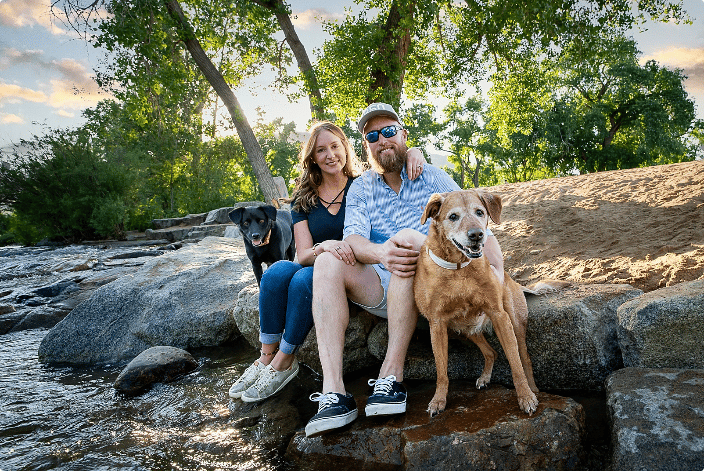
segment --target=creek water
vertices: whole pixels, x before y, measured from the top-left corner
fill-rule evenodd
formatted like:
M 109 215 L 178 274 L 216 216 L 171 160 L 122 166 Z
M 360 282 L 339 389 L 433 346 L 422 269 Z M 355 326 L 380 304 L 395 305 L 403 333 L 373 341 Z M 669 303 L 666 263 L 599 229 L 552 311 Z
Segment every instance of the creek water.
M 29 329 L 0 335 L 0 471 L 21 470 L 218 470 L 222 469 L 255 470 L 286 469 L 273 452 L 259 448 L 238 420 L 237 408 L 242 406 L 226 396 L 229 386 L 255 358 L 256 351 L 244 341 L 237 345 L 191 352 L 201 365 L 196 371 L 172 383 L 156 385 L 145 394 L 132 398 L 121 396 L 112 386 L 124 364 L 84 368 L 45 365 L 38 361 L 37 350 L 48 329 Z M 100 284 L 136 268 L 154 255 L 139 257 L 155 247 L 101 247 L 86 245 L 55 247 L 0 247 L 0 304 L 11 307 L 17 311 L 3 316 L 9 316 L 37 310 L 47 312 L 71 301 L 70 296 L 81 295 L 78 290 L 66 296 L 42 297 L 36 289 L 79 278 Z
M 281 469 L 286 467 L 271 452 L 257 448 L 250 440 L 243 439 L 236 421 L 230 420 L 230 408 L 235 406 L 226 393 L 231 379 L 238 376 L 253 361 L 254 351 L 250 348 L 223 348 L 194 353 L 201 366 L 196 371 L 173 383 L 157 385 L 144 395 L 133 398 L 123 397 L 113 389 L 113 383 L 122 368 L 109 366 L 89 369 L 47 366 L 38 362 L 36 354 L 40 342 L 47 330 L 36 329 L 10 333 L 0 338 L 0 470 L 114 470 L 119 469 L 142 470 L 216 470 L 221 469 L 258 470 Z

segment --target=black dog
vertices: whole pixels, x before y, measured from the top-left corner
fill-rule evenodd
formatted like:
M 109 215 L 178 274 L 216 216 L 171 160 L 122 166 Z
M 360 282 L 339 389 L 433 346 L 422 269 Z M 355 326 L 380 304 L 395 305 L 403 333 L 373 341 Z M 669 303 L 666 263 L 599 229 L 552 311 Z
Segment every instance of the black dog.
M 252 206 L 234 209 L 228 213 L 229 218 L 238 226 L 243 238 L 247 255 L 251 262 L 256 280 L 259 286 L 263 271 L 261 264 L 266 263 L 267 267 L 279 260 L 285 260 L 293 261 L 295 254 L 295 243 L 293 235 L 291 214 L 287 211 L 279 210 L 269 204 L 261 206 Z

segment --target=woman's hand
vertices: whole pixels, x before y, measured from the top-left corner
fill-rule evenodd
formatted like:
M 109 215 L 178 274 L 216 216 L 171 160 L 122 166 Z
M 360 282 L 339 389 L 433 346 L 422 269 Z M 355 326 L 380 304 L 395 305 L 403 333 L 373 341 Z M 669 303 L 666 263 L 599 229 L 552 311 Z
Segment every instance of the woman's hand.
M 415 147 L 413 147 L 408 149 L 407 154 L 407 173 L 410 179 L 413 180 L 420 176 L 423 170 L 423 167 L 426 162 L 420 149 Z
M 332 253 L 337 258 L 349 265 L 353 265 L 357 262 L 353 251 L 350 245 L 346 241 L 332 240 L 327 240 L 319 244 L 318 252 L 320 250 Z

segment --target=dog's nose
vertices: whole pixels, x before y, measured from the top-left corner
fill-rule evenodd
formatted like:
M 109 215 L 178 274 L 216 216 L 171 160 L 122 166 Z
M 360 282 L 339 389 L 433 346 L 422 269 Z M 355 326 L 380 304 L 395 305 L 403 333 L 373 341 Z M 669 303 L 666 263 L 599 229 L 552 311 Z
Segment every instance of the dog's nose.
M 484 235 L 483 231 L 480 229 L 472 229 L 467 232 L 468 239 L 475 244 L 476 244 L 480 243 L 483 239 Z
M 251 238 L 255 240 L 260 238 L 260 234 L 258 233 L 252 233 L 251 236 Z

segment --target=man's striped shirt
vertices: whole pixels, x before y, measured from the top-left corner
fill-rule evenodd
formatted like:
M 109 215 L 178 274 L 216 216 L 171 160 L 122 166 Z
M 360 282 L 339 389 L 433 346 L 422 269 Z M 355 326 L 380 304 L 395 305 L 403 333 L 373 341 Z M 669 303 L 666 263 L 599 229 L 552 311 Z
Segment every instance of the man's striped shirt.
M 426 164 L 421 175 L 412 182 L 408 177 L 405 167 L 401 172 L 402 184 L 398 194 L 385 183 L 381 175 L 372 170 L 366 171 L 353 182 L 349 190 L 347 197 L 343 238 L 353 234 L 362 236 L 374 243 L 383 243 L 403 228 L 411 228 L 427 235 L 429 224 L 421 225 L 421 216 L 432 193 L 443 193 L 460 189 L 456 182 L 444 171 L 431 165 Z

